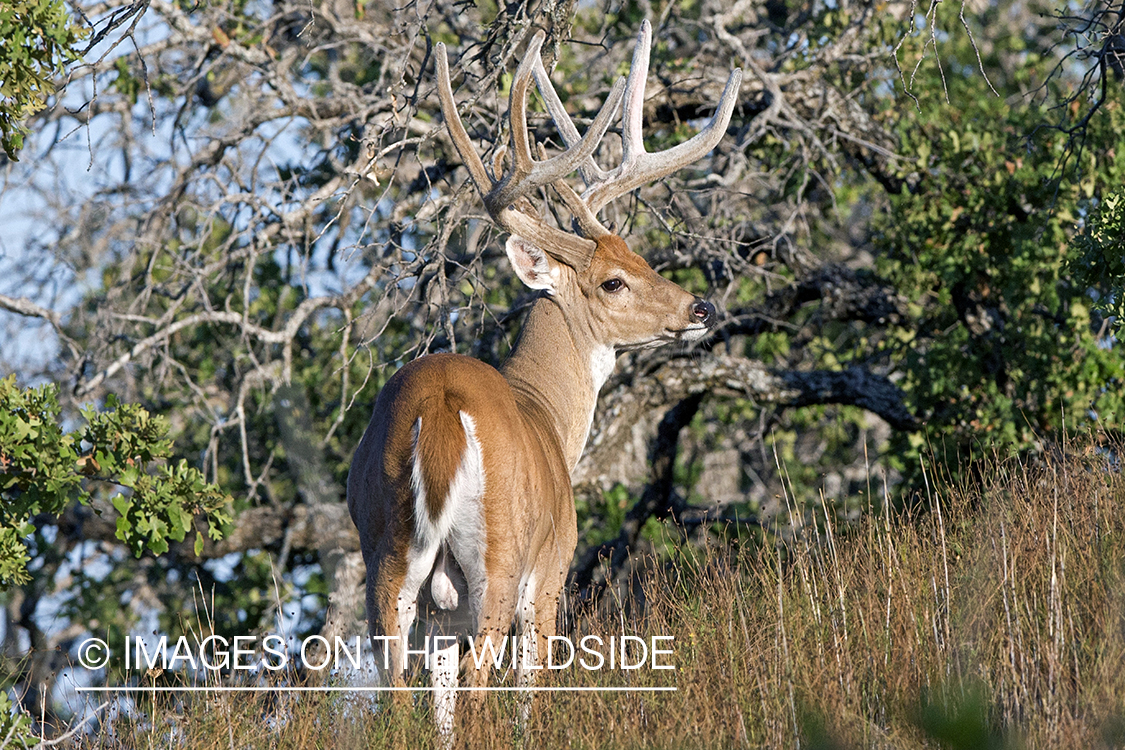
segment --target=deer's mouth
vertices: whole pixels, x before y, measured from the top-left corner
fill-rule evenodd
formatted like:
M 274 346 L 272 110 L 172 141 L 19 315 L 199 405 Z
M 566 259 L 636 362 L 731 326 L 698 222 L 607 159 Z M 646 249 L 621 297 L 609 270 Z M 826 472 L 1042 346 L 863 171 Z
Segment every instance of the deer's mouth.
M 703 324 L 696 324 L 677 329 L 667 328 L 660 334 L 650 340 L 629 344 L 620 344 L 615 347 L 620 352 L 635 351 L 658 348 L 667 344 L 675 342 L 693 342 L 699 340 L 709 331 L 709 327 Z
M 698 323 L 683 328 L 675 329 L 665 329 L 665 334 L 669 340 L 680 341 L 696 341 L 704 337 L 710 329 L 706 324 Z

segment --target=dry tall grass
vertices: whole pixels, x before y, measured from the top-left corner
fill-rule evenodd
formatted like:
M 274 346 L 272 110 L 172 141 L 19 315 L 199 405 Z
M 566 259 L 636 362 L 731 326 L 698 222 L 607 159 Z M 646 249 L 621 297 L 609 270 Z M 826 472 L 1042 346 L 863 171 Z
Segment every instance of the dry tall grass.
M 641 584 L 644 602 L 623 602 L 577 620 L 577 633 L 674 635 L 676 671 L 605 672 L 574 669 L 544 674 L 541 685 L 675 685 L 675 693 L 552 693 L 536 695 L 528 725 L 517 727 L 518 699 L 510 694 L 490 694 L 488 726 L 480 745 L 488 748 L 977 747 L 1079 748 L 1125 745 L 1125 483 L 1120 468 L 1105 454 L 1094 450 L 1030 465 L 1009 460 L 980 468 L 976 487 L 937 486 L 908 513 L 875 512 L 845 529 L 831 519 L 807 525 L 794 541 L 735 552 L 683 548 L 676 560 L 654 567 Z M 106 722 L 92 742 L 97 746 L 223 748 L 434 747 L 426 695 L 387 711 L 354 696 L 308 694 L 202 698 L 183 705 L 164 698 L 147 718 Z

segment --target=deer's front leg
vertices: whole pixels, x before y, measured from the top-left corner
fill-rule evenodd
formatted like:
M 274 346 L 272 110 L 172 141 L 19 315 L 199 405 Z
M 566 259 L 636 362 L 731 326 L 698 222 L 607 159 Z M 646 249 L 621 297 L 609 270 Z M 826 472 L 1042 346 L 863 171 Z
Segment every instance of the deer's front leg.
M 487 688 L 492 668 L 504 670 L 512 664 L 515 646 L 514 641 L 508 638 L 513 614 L 512 597 L 506 597 L 500 590 L 502 586 L 485 586 L 485 594 L 481 600 L 477 631 L 467 652 L 462 661 L 464 677 L 463 682 L 466 688 Z M 488 699 L 488 693 L 483 690 L 468 690 L 461 695 L 456 719 L 458 744 L 464 743 L 464 747 L 475 747 L 483 745 L 486 739 L 492 736 L 491 703 Z
M 537 672 L 542 668 L 539 662 L 539 640 L 536 627 L 536 579 L 530 575 L 521 587 L 517 609 L 517 630 L 519 642 L 519 656 L 516 673 L 517 687 L 530 688 L 535 680 Z M 532 701 L 532 691 L 519 692 L 519 724 L 521 728 L 526 726 L 530 716 Z
M 455 636 L 442 635 L 440 628 L 432 624 L 429 629 L 431 684 L 433 688 L 434 714 L 438 737 L 439 746 L 445 750 L 452 747 L 457 690 L 459 679 L 459 639 Z

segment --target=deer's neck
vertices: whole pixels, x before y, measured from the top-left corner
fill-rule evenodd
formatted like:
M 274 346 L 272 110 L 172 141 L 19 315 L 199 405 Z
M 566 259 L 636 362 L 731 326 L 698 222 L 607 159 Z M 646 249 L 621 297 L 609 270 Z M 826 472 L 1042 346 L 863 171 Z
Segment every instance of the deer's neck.
M 573 471 L 582 453 L 590 430 L 598 392 L 613 369 L 615 355 L 612 348 L 597 343 L 587 325 L 564 314 L 556 300 L 540 299 L 532 307 L 516 348 L 501 370 L 516 394 L 518 402 L 533 402 L 548 415 L 559 437 L 569 469 Z

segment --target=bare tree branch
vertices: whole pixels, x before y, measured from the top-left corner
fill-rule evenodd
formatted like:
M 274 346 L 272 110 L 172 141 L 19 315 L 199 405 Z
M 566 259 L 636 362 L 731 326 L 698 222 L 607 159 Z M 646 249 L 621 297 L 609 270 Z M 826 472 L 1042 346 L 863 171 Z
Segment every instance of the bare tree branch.
M 712 353 L 702 357 L 680 356 L 616 380 L 616 386 L 603 393 L 587 450 L 574 473 L 574 483 L 595 482 L 602 485 L 627 479 L 610 469 L 620 462 L 636 426 L 645 422 L 653 412 L 660 413 L 689 397 L 705 394 L 709 397 L 738 397 L 780 408 L 792 408 L 817 404 L 856 405 L 875 413 L 897 429 L 908 430 L 917 428 L 917 422 L 905 405 L 902 391 L 887 378 L 858 367 L 835 371 L 775 371 L 758 362 L 740 357 Z

